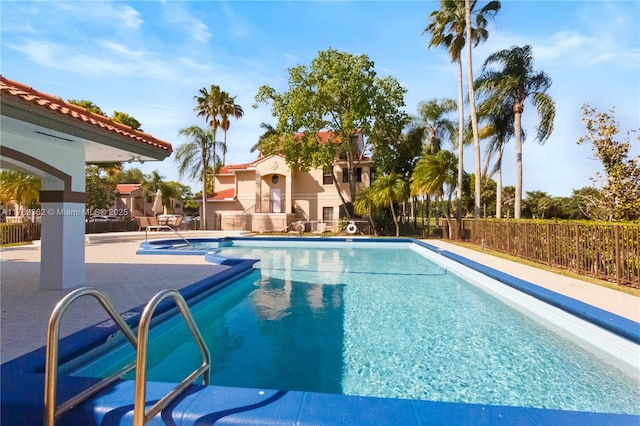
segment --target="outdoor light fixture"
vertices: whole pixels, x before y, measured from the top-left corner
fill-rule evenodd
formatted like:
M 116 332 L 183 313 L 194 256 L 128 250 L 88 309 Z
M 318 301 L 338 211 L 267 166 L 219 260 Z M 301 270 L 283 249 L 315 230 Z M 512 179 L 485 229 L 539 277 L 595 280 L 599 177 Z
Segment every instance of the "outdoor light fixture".
M 132 156 L 127 162 L 130 164 L 134 162 L 134 161 L 138 161 L 140 164 L 144 164 L 144 160 L 139 156 L 138 157 Z

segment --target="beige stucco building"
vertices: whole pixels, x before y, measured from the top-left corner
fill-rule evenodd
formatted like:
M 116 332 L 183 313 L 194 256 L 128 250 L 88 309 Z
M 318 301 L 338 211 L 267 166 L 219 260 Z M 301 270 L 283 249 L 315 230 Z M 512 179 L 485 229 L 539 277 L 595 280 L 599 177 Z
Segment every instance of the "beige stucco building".
M 346 216 L 338 190 L 341 192 L 346 203 L 352 203 L 349 188 L 349 175 L 346 160 L 338 160 L 334 163 L 333 170 L 314 169 L 304 172 L 291 169 L 281 155 L 269 155 L 249 163 L 229 165 L 222 168 L 215 177 L 215 193 L 208 197 L 206 212 L 208 227 L 222 230 L 249 230 L 255 232 L 272 231 L 282 231 L 293 222 L 304 221 L 307 232 L 315 230 L 318 222 L 324 222 L 328 230 L 336 230 L 336 225 L 341 218 Z M 368 158 L 364 157 L 354 165 L 357 192 L 370 185 L 372 178 L 372 161 Z M 359 133 L 354 139 L 360 150 L 363 148 L 362 137 Z M 333 181 L 335 175 L 337 186 Z

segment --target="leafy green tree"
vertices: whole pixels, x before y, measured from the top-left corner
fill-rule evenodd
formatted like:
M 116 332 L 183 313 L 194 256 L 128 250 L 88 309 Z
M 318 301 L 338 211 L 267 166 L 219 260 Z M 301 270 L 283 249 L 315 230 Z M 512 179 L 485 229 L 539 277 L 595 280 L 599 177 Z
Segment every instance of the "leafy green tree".
M 124 124 L 130 127 L 135 130 L 141 130 L 141 123 L 136 119 L 130 115 L 126 113 L 118 111 L 114 111 L 112 118 L 111 116 L 112 121 L 119 123 Z
M 366 139 L 373 133 L 376 125 L 380 127 L 389 121 L 387 117 L 397 117 L 404 104 L 405 89 L 392 77 L 378 77 L 374 69 L 374 62 L 367 56 L 329 49 L 318 53 L 309 66 L 299 65 L 289 69 L 289 88 L 285 93 L 279 93 L 270 86 L 261 86 L 256 96 L 256 104 L 271 104 L 273 116 L 278 118 L 278 132 L 284 136 L 264 147 L 265 154 L 282 153 L 291 168 L 304 171 L 310 168 L 330 168 L 336 160 L 338 151 L 346 161 L 349 175 L 349 191 L 351 203 L 356 199 L 355 165 L 361 161 L 364 151 L 354 144 L 352 138 L 359 133 Z M 318 141 L 318 133 L 321 129 L 333 132 L 328 141 Z M 303 137 L 293 135 L 298 132 L 303 132 Z M 385 133 L 378 128 L 376 134 Z
M 521 213 L 522 189 L 522 129 L 521 118 L 526 100 L 530 98 L 537 112 L 540 121 L 537 130 L 537 141 L 542 144 L 548 139 L 552 132 L 556 109 L 554 101 L 546 92 L 552 83 L 551 79 L 544 71 L 533 71 L 533 56 L 531 46 L 527 45 L 523 47 L 516 46 L 493 53 L 486 59 L 483 65 L 483 72 L 476 82 L 479 91 L 510 99 L 513 105 L 515 137 L 516 165 L 516 187 L 514 212 L 515 218 L 520 218 Z
M 502 193 L 503 205 L 506 211 L 505 217 L 510 219 L 511 214 L 514 210 L 515 202 L 515 195 L 516 191 L 515 186 L 507 186 L 503 188 Z
M 86 203 L 86 207 L 89 211 L 97 209 L 107 209 L 113 206 L 117 196 L 116 183 L 105 176 L 103 176 L 99 167 L 95 165 L 88 165 L 85 170 L 85 181 Z
M 614 112 L 613 108 L 607 113 L 599 113 L 593 108 L 585 104 L 582 108 L 583 116 L 582 120 L 586 126 L 588 133 L 578 140 L 578 144 L 588 142 L 592 144 L 592 148 L 596 156 L 602 163 L 606 176 L 596 175 L 594 181 L 603 181 L 600 203 L 602 209 L 609 212 L 609 220 L 625 220 L 630 221 L 640 219 L 640 156 L 629 158 L 630 148 L 630 132 L 627 132 L 626 139 L 619 141 L 614 139 L 618 133 L 618 124 L 614 118 Z M 640 141 L 640 135 L 635 139 Z
M 578 189 L 574 189 L 570 198 L 568 216 L 573 219 L 582 219 L 607 220 L 608 212 L 603 207 L 604 203 L 602 203 L 602 192 L 594 187 L 585 187 Z
M 131 168 L 122 171 L 119 173 L 113 176 L 113 179 L 116 184 L 125 184 L 129 183 L 138 184 L 142 184 L 145 180 L 143 172 L 137 168 Z
M 230 127 L 230 118 L 232 117 L 238 119 L 242 118 L 244 114 L 243 108 L 234 102 L 236 97 L 232 97 L 227 93 L 223 91 L 223 107 L 220 116 L 220 127 L 224 133 L 224 140 L 222 146 L 222 151 L 223 155 L 222 160 L 222 165 L 226 165 L 227 139 L 227 133 Z
M 39 196 L 41 188 L 41 179 L 37 176 L 21 172 L 16 170 L 5 169 L 0 172 L 0 199 L 4 205 L 14 199 L 19 204 L 19 210 L 23 210 L 27 207 L 37 207 L 39 204 Z
M 450 219 L 451 203 L 451 199 L 457 183 L 458 161 L 454 153 L 446 150 L 442 150 L 434 154 L 430 154 L 426 153 L 417 163 L 411 178 L 410 190 L 411 194 L 418 195 L 433 196 L 438 201 L 443 202 L 445 194 L 448 194 L 448 211 L 446 218 L 449 228 L 449 237 L 452 238 L 452 228 Z
M 396 237 L 400 236 L 399 221 L 395 211 L 394 204 L 404 202 L 408 199 L 409 193 L 409 187 L 405 179 L 400 175 L 396 173 L 382 176 L 375 180 L 371 187 L 371 198 L 373 205 L 380 207 L 388 205 L 396 228 Z
M 87 100 L 83 100 L 69 99 L 68 102 L 86 109 L 87 111 L 100 115 L 107 117 L 107 114 L 98 106 L 92 102 Z
M 374 168 L 376 173 L 383 174 L 399 173 L 408 180 L 422 151 L 425 128 L 417 126 L 412 126 L 404 133 L 397 136 L 391 135 L 386 138 L 376 138 L 372 144 L 372 155 L 374 163 Z
M 178 171 L 181 178 L 186 177 L 190 179 L 198 179 L 202 184 L 202 212 L 200 221 L 201 229 L 206 229 L 207 180 L 207 176 L 209 169 L 210 159 L 209 155 L 215 139 L 215 131 L 213 128 L 209 129 L 205 129 L 198 126 L 190 126 L 179 131 L 180 135 L 188 137 L 190 140 L 177 148 L 174 160 L 178 165 Z

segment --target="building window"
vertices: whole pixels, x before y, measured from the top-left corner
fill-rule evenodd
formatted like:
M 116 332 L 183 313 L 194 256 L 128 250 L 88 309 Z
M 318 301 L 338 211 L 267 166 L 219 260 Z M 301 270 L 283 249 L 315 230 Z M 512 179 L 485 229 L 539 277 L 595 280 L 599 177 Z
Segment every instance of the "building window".
M 277 184 L 279 180 L 279 177 L 277 175 L 273 175 L 271 180 L 272 182 L 272 184 Z
M 333 176 L 332 169 L 330 168 L 324 168 L 323 171 L 323 185 L 329 185 L 333 184 Z
M 355 181 L 358 182 L 362 182 L 362 167 L 358 167 L 354 169 Z M 345 183 L 350 181 L 349 171 L 348 168 L 343 168 L 342 171 L 342 182 Z
M 323 216 L 322 218 L 323 222 L 332 224 L 333 222 L 333 214 L 334 208 L 332 207 L 323 207 Z
M 370 170 L 369 175 L 370 173 L 370 180 L 369 184 L 372 184 L 376 178 L 376 172 L 374 167 L 371 167 Z

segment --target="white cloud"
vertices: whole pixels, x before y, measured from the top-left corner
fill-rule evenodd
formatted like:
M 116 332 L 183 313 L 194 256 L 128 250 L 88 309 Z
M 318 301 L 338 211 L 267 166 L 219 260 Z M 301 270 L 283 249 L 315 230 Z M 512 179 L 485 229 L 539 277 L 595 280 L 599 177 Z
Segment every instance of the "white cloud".
M 140 51 L 131 50 L 126 46 L 120 43 L 112 42 L 107 40 L 103 40 L 98 42 L 99 45 L 112 52 L 123 56 L 132 58 L 139 59 L 143 57 L 144 53 Z
M 190 35 L 192 39 L 200 43 L 204 43 L 208 41 L 211 36 L 208 26 L 199 19 L 195 17 L 180 4 L 175 2 L 163 2 L 163 18 L 166 23 L 177 30 Z

